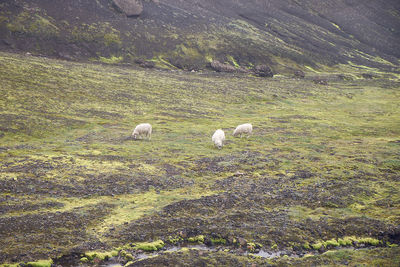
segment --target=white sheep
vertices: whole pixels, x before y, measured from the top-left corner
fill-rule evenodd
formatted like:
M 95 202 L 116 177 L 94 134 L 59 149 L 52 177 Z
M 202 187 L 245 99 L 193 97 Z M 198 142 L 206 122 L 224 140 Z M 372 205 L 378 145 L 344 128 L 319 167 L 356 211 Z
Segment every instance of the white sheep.
M 219 150 L 220 149 L 223 147 L 225 140 L 225 134 L 223 130 L 219 129 L 217 130 L 216 130 L 212 137 L 212 141 L 216 147 L 217 146 Z
M 136 139 L 140 136 L 146 136 L 149 140 L 151 139 L 152 127 L 149 123 L 142 123 L 138 125 L 137 125 L 134 130 L 132 134 L 133 138 Z
M 238 136 L 239 134 L 241 138 L 243 134 L 251 134 L 253 129 L 252 124 L 248 123 L 244 124 L 242 124 L 237 126 L 233 133 L 233 136 Z

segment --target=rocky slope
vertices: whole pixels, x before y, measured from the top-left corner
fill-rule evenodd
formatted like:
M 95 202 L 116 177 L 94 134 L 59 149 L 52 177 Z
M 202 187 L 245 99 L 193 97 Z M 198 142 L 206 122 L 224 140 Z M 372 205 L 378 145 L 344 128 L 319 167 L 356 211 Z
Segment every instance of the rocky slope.
M 99 60 L 107 63 L 132 62 L 139 59 L 150 60 L 160 67 L 188 69 L 204 69 L 210 61 L 215 60 L 246 68 L 259 64 L 268 64 L 275 72 L 292 71 L 307 66 L 345 64 L 370 66 L 395 70 L 399 64 L 400 48 L 400 2 L 395 0 L 353 0 L 325 1 L 309 0 L 305 1 L 289 0 L 177 0 L 143 1 L 143 10 L 140 15 L 127 17 L 111 0 L 87 0 L 73 1 L 51 0 L 7 0 L 0 3 L 0 50 L 23 51 L 74 60 Z

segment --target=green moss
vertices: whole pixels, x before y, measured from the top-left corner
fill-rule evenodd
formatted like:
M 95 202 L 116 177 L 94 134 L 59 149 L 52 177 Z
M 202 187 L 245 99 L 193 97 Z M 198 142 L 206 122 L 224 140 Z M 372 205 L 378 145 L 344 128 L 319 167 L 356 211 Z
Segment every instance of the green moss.
M 172 244 L 177 244 L 178 242 L 183 241 L 183 238 L 180 236 L 174 236 L 176 237 L 169 236 L 167 241 Z
M 111 58 L 99 57 L 99 59 L 100 61 L 107 64 L 117 64 L 123 61 L 123 57 L 121 56 L 118 57 L 114 56 L 109 57 Z
M 228 55 L 227 58 L 229 61 L 230 62 L 237 68 L 240 68 L 240 66 L 233 57 L 234 56 Z
M 164 243 L 162 240 L 158 240 L 151 242 L 135 243 L 134 249 L 138 250 L 149 251 L 156 251 L 164 247 L 165 244 Z
M 54 263 L 53 262 L 50 258 L 49 260 L 41 260 L 34 262 L 29 262 L 28 261 L 27 266 L 34 267 L 52 267 L 50 266 Z
M 337 241 L 336 239 L 332 239 L 325 241 L 317 242 L 310 246 L 315 250 L 319 250 L 322 246 L 327 247 L 349 246 L 353 245 L 353 242 L 375 246 L 376 246 L 382 243 L 378 240 L 373 238 L 367 237 L 364 238 L 360 237 L 350 236 L 346 236 L 342 238 L 339 238 Z
M 324 242 L 324 245 L 325 247 L 329 246 L 336 247 L 340 245 L 336 239 L 330 239 L 332 240 L 328 240 Z
M 339 238 L 338 241 L 339 245 L 342 246 L 349 246 L 353 245 L 353 239 L 350 237 L 342 237 L 344 238 Z
M 361 238 L 357 239 L 357 242 L 364 244 L 372 245 L 373 246 L 377 246 L 381 244 L 381 243 L 382 242 L 377 239 L 372 238 L 368 237 L 364 237 L 366 238 Z
M 311 249 L 310 244 L 307 242 L 303 244 L 303 248 L 309 250 Z
M 82 257 L 81 259 L 80 257 L 80 262 L 83 263 L 87 263 L 91 261 L 86 257 Z
M 319 242 L 311 245 L 313 249 L 318 250 L 323 246 L 323 242 Z
M 204 235 L 200 235 L 193 237 L 189 237 L 188 240 L 189 242 L 194 243 L 204 243 Z
M 11 264 L 6 263 L 4 264 L 0 264 L 0 267 L 18 267 L 21 265 L 19 263 Z
M 112 257 L 112 252 L 107 252 L 93 251 L 91 252 L 87 252 L 86 251 L 85 256 L 89 261 L 93 261 L 96 258 L 100 260 L 101 261 L 107 260 Z
M 398 247 L 398 245 L 397 244 L 393 244 L 389 242 L 386 242 L 386 245 L 389 247 L 393 247 L 391 248 Z
M 112 250 L 111 253 L 112 258 L 113 257 L 117 257 L 119 253 L 119 251 L 117 250 Z
M 23 33 L 35 36 L 48 38 L 50 37 L 54 37 L 58 36 L 59 32 L 58 27 L 51 22 L 49 17 L 47 18 L 42 16 L 38 14 L 33 14 L 26 12 L 28 11 L 23 11 L 16 16 L 13 20 L 6 24 L 6 27 L 12 32 L 16 32 Z
M 223 238 L 212 238 L 210 239 L 212 244 L 215 245 L 224 245 L 226 244 L 226 240 Z
M 101 23 L 83 24 L 76 26 L 70 30 L 70 35 L 71 41 L 76 42 L 87 42 L 94 43 L 99 42 L 108 47 L 119 48 L 122 44 L 120 36 L 120 32 L 112 27 L 109 22 L 104 22 L 106 23 Z

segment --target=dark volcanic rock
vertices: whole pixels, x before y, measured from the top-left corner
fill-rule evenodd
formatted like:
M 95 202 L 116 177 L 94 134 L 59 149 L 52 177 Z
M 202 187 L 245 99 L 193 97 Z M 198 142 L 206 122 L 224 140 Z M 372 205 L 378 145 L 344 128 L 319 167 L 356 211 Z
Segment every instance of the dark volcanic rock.
M 318 78 L 314 78 L 313 81 L 315 84 L 326 85 L 328 85 L 328 83 L 326 79 L 317 77 Z
M 294 72 L 294 76 L 297 78 L 301 78 L 301 79 L 305 78 L 305 74 L 302 70 L 298 70 Z
M 155 63 L 151 61 L 147 61 L 143 59 L 136 59 L 135 62 L 137 64 L 141 67 L 146 68 L 153 68 L 155 67 Z
M 215 60 L 211 62 L 210 65 L 212 69 L 218 72 L 229 72 L 231 73 L 236 72 L 236 68 L 235 68 L 232 66 L 231 65 L 222 63 L 216 60 Z
M 271 68 L 266 65 L 257 65 L 253 70 L 255 74 L 256 75 L 260 77 L 273 77 L 273 73 L 271 69 Z
M 142 0 L 113 0 L 114 4 L 123 12 L 128 16 L 136 16 L 140 15 L 143 11 L 143 5 L 141 1 Z
M 242 73 L 244 73 L 249 72 L 246 69 L 242 68 L 235 68 L 235 67 L 228 64 L 225 64 L 220 62 L 216 60 L 215 60 L 210 63 L 210 67 L 214 70 L 218 72 L 222 72 L 233 73 L 237 72 Z

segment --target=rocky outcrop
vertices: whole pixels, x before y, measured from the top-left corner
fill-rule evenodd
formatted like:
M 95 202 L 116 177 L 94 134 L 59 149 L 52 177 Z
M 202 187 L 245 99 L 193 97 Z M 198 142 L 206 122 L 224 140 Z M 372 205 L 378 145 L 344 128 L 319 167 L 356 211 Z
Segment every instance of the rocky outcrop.
M 263 77 L 273 77 L 273 73 L 271 69 L 271 68 L 266 65 L 257 65 L 253 70 L 256 76 Z
M 143 11 L 143 5 L 141 0 L 113 0 L 113 2 L 117 8 L 127 15 L 128 16 L 139 16 Z
M 147 61 L 143 59 L 136 59 L 135 62 L 137 64 L 141 67 L 144 68 L 153 68 L 155 67 L 155 63 L 151 61 Z
M 305 78 L 305 73 L 301 70 L 297 70 L 294 72 L 294 76 L 297 78 L 298 78 L 302 79 Z
M 225 64 L 220 62 L 216 60 L 215 60 L 210 63 L 210 67 L 217 72 L 237 73 L 245 73 L 249 71 L 243 68 L 235 68 L 235 67 L 228 64 Z

